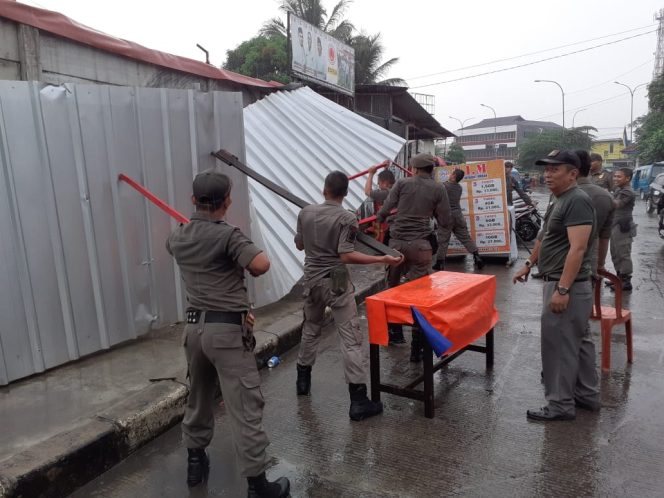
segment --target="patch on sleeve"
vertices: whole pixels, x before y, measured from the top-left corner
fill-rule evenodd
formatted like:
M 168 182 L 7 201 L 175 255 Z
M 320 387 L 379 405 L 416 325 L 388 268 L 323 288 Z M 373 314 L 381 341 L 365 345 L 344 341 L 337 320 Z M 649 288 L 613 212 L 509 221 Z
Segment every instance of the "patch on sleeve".
M 355 226 L 352 225 L 348 227 L 347 242 L 353 244 L 355 244 L 357 238 L 358 228 L 359 227 Z

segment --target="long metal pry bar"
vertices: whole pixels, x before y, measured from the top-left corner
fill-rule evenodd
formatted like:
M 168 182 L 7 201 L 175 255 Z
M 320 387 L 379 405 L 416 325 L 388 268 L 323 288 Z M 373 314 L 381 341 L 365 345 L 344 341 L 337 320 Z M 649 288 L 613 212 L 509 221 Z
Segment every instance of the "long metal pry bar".
M 224 149 L 222 149 L 216 152 L 212 152 L 212 155 L 223 162 L 237 169 L 281 197 L 301 208 L 305 207 L 310 204 L 255 171 L 242 162 L 236 157 Z M 399 253 L 366 234 L 358 232 L 356 241 L 356 245 L 364 246 L 370 250 L 379 254 L 400 257 Z

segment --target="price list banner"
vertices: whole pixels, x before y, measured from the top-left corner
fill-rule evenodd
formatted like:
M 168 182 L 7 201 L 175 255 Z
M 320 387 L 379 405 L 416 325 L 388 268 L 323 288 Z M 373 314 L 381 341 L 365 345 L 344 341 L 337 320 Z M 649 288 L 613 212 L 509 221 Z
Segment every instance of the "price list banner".
M 505 185 L 504 160 L 494 160 L 485 162 L 439 167 L 435 169 L 435 179 L 439 182 L 445 182 L 450 174 L 455 169 L 460 169 L 464 171 L 465 175 L 461 183 L 462 189 L 462 195 L 460 205 L 470 233 L 480 252 L 485 254 L 500 255 L 510 254 L 510 228 Z M 448 250 L 448 255 L 463 254 L 468 253 L 453 235 Z

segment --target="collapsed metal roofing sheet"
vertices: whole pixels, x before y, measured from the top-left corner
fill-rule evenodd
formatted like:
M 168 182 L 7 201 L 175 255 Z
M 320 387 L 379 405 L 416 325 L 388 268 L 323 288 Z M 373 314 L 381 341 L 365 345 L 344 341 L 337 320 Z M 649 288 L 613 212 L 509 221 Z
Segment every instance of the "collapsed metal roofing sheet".
M 244 109 L 247 164 L 260 173 L 308 202 L 319 203 L 323 201 L 322 191 L 325 176 L 336 169 L 351 175 L 389 158 L 394 159 L 405 143 L 404 139 L 304 87 L 290 92 L 282 91 L 272 94 Z M 273 302 L 286 295 L 301 277 L 304 255 L 296 249 L 293 242 L 299 208 L 287 202 L 251 179 L 249 183 L 251 211 L 251 231 L 253 240 L 265 249 L 272 263 L 270 272 L 257 280 L 257 305 Z M 363 191 L 365 176 L 351 182 L 344 207 L 354 210 L 366 199 Z

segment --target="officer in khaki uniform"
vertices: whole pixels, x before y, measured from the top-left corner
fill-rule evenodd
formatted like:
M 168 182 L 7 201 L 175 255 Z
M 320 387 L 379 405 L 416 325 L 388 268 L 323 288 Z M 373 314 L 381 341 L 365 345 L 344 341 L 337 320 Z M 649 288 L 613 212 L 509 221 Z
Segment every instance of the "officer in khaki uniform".
M 392 209 L 397 208 L 397 213 L 390 227 L 391 238 L 388 245 L 403 254 L 405 259 L 403 265 L 392 267 L 388 270 L 387 279 L 388 288 L 395 287 L 401 283 L 401 279 L 404 274 L 407 282 L 431 274 L 433 249 L 431 241 L 432 237 L 431 220 L 436 219 L 438 226 L 438 240 L 442 240 L 444 232 L 452 227 L 452 217 L 447 193 L 444 187 L 432 178 L 433 169 L 438 163 L 437 159 L 430 154 L 422 153 L 411 158 L 409 163 L 415 172 L 413 176 L 398 180 L 392 189 L 386 201 L 377 215 L 379 221 L 385 220 Z M 420 330 L 414 327 L 411 345 L 411 361 L 418 363 L 421 359 L 422 344 Z M 403 342 L 403 334 L 400 326 L 390 325 L 389 329 L 390 343 Z
M 283 477 L 274 482 L 267 481 L 265 471 L 268 465 L 266 450 L 269 442 L 262 425 L 263 399 L 253 348 L 255 344 L 251 328 L 252 322 L 244 276 L 245 269 L 256 277 L 269 270 L 269 259 L 239 229 L 226 223 L 224 218 L 231 201 L 231 183 L 229 177 L 214 170 L 207 170 L 194 178 L 192 202 L 197 207 L 190 222 L 179 226 L 168 238 L 165 248 L 176 259 L 185 285 L 188 304 L 187 317 L 183 340 L 188 366 L 190 389 L 182 425 L 184 441 L 188 449 L 188 484 L 193 487 L 206 479 L 209 469 L 209 460 L 205 450 L 213 437 L 214 423 L 214 396 L 218 377 L 231 427 L 238 464 L 243 476 L 248 477 L 248 497 L 286 497 L 291 484 Z
M 590 153 L 591 167 L 590 171 L 591 175 L 591 179 L 593 183 L 605 189 L 610 192 L 612 191 L 614 187 L 612 177 L 612 173 L 603 170 L 603 159 L 601 155 L 596 153 Z
M 474 264 L 479 269 L 483 268 L 484 262 L 480 256 L 478 249 L 474 241 L 471 237 L 463 214 L 461 208 L 460 201 L 462 194 L 462 188 L 460 183 L 465 175 L 464 171 L 460 169 L 456 169 L 451 172 L 447 181 L 443 184 L 447 193 L 452 216 L 452 226 L 442 229 L 442 234 L 438 249 L 435 268 L 433 269 L 443 270 L 448 248 L 452 233 L 456 236 L 457 240 L 463 245 L 469 253 L 473 255 Z
M 613 201 L 615 212 L 610 244 L 612 261 L 618 276 L 622 283 L 622 291 L 632 291 L 631 279 L 633 270 L 631 255 L 632 240 L 636 235 L 636 226 L 633 221 L 633 212 L 636 196 L 630 185 L 632 177 L 632 170 L 628 168 L 621 168 L 614 172 L 613 178 L 615 187 L 613 194 Z
M 367 364 L 364 349 L 365 337 L 359 326 L 353 286 L 346 264 L 361 264 L 382 263 L 396 266 L 402 259 L 388 256 L 371 256 L 355 251 L 355 242 L 358 230 L 357 218 L 341 206 L 348 189 L 348 178 L 341 172 L 335 171 L 326 176 L 323 194 L 326 202 L 316 205 L 310 205 L 302 209 L 298 217 L 296 235 L 294 241 L 298 250 L 305 250 L 304 281 L 304 320 L 297 364 L 296 390 L 298 395 L 309 395 L 311 387 L 311 374 L 321 336 L 326 306 L 331 308 L 332 316 L 340 338 L 345 380 L 349 385 L 351 403 L 349 413 L 351 420 L 358 421 L 381 413 L 383 409 L 382 403 L 369 400 L 367 396 Z

